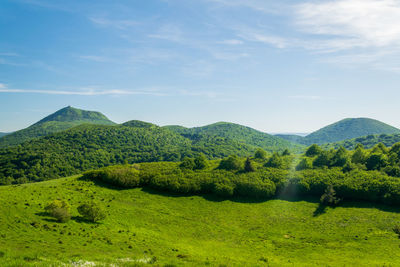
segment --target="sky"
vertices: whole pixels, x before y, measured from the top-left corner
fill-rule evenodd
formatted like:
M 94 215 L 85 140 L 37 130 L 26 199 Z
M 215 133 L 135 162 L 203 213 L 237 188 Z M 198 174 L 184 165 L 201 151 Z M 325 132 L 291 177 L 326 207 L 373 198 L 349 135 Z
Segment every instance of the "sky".
M 400 0 L 291 0 L 95 0 L 0 0 L 0 132 L 9 132 L 24 128 L 65 106 L 98 111 L 118 123 L 136 119 L 163 125 L 199 126 L 221 121 L 239 123 L 268 133 L 289 132 L 311 132 L 343 118 L 356 117 L 371 117 L 400 128 Z

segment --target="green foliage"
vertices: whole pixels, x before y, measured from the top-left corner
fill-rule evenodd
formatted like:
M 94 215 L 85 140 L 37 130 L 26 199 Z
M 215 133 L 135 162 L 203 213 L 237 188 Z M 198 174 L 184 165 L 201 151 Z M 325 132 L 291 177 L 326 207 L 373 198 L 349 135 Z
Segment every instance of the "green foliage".
M 315 159 L 313 162 L 313 166 L 318 167 L 327 167 L 331 166 L 331 154 L 327 151 L 322 151 Z
M 255 169 L 251 160 L 250 157 L 247 157 L 247 158 L 245 162 L 244 169 L 245 172 L 254 172 L 255 170 Z
M 194 169 L 196 164 L 195 165 L 195 160 L 193 158 L 185 157 L 182 161 L 180 165 L 179 166 L 183 169 L 193 170 Z
M 235 155 L 232 155 L 224 159 L 222 159 L 219 165 L 219 169 L 228 170 L 238 170 L 242 169 L 242 162 L 240 158 Z
M 311 157 L 319 155 L 322 151 L 322 149 L 316 144 L 314 144 L 310 146 L 306 151 L 305 155 L 309 157 Z
M 296 170 L 299 171 L 308 169 L 312 169 L 313 168 L 313 164 L 312 159 L 308 158 L 303 158 L 298 164 L 296 167 Z
M 290 151 L 287 149 L 286 149 L 282 152 L 282 156 L 287 156 L 291 155 Z
M 282 168 L 284 167 L 284 163 L 281 156 L 277 153 L 274 153 L 268 160 L 265 165 L 266 167 L 275 168 Z
M 0 184 L 7 184 L 11 178 L 13 183 L 33 181 L 40 181 L 46 179 L 51 179 L 76 174 L 88 170 L 116 164 L 161 161 L 179 161 L 185 157 L 195 157 L 203 152 L 208 158 L 221 158 L 233 154 L 241 156 L 248 155 L 254 152 L 254 148 L 237 142 L 228 140 L 221 137 L 215 137 L 204 135 L 198 136 L 197 140 L 191 140 L 180 135 L 163 128 L 155 127 L 107 126 L 95 125 L 82 125 L 63 132 L 49 135 L 39 139 L 24 143 L 23 145 L 0 149 Z M 203 168 L 206 162 L 203 157 L 197 157 L 198 168 Z
M 359 146 L 360 147 L 357 147 L 353 154 L 351 158 L 351 161 L 356 164 L 365 164 L 367 157 L 367 156 L 363 148 Z
M 199 170 L 207 168 L 208 164 L 207 159 L 204 154 L 200 153 L 202 154 L 197 155 L 194 160 L 194 168 L 192 169 Z
M 77 208 L 78 212 L 87 220 L 91 222 L 97 222 L 105 219 L 106 218 L 106 214 L 103 209 L 99 205 L 94 202 L 89 202 L 81 205 Z
M 323 205 L 334 206 L 336 206 L 340 201 L 341 200 L 336 197 L 336 192 L 333 187 L 332 185 L 329 185 L 322 196 L 321 195 L 320 201 Z
M 262 149 L 257 149 L 257 151 L 255 153 L 255 158 L 258 159 L 265 159 L 267 156 L 267 152 Z
M 368 158 L 366 162 L 366 166 L 368 170 L 378 170 L 386 166 L 387 164 L 387 156 L 383 154 L 377 153 L 372 153 Z
M 70 210 L 70 206 L 66 201 L 62 200 L 55 200 L 51 202 L 45 207 L 45 210 L 49 215 L 53 217 L 59 222 L 66 222 L 71 219 Z

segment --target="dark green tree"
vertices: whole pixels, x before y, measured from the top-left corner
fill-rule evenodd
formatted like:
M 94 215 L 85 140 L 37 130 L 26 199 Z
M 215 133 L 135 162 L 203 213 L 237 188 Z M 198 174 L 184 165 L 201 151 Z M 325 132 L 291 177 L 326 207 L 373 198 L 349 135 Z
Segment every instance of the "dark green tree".
M 255 169 L 251 160 L 250 157 L 247 157 L 246 161 L 245 162 L 244 171 L 247 172 L 254 172 L 255 170 Z
M 179 164 L 180 168 L 185 169 L 192 170 L 194 169 L 196 164 L 195 165 L 195 160 L 192 158 L 185 157 L 182 161 L 180 165 Z
M 329 185 L 326 189 L 324 194 L 321 196 L 320 200 L 321 204 L 329 206 L 335 206 L 339 203 L 340 199 L 336 197 L 336 193 L 332 185 Z
M 242 169 L 242 162 L 239 157 L 236 156 L 236 155 L 232 155 L 222 160 L 221 161 L 218 168 L 220 169 L 231 170 L 238 170 Z
M 265 152 L 263 149 L 257 149 L 257 151 L 255 153 L 255 158 L 260 159 L 265 159 L 267 156 L 266 150 Z
M 322 151 L 321 147 L 320 147 L 316 144 L 314 144 L 310 146 L 307 150 L 305 154 L 305 155 L 309 157 L 313 157 L 319 155 Z
M 195 169 L 197 170 L 204 169 L 208 166 L 208 162 L 204 154 L 200 153 L 202 154 L 199 154 L 199 155 L 195 157 L 194 162 L 195 165 L 194 168 Z
M 284 163 L 281 157 L 278 153 L 274 153 L 269 159 L 265 165 L 266 167 L 275 168 L 283 168 L 284 164 Z
M 97 222 L 106 218 L 106 214 L 102 208 L 97 204 L 93 202 L 89 202 L 84 204 L 83 204 L 78 207 L 78 212 L 87 220 L 91 222 Z

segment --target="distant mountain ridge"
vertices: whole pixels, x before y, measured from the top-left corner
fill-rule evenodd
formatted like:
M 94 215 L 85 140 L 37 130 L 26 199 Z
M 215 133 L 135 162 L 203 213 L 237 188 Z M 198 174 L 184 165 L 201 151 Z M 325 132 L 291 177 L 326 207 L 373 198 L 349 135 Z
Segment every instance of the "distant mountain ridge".
M 219 122 L 200 127 L 188 128 L 181 126 L 174 125 L 170 126 L 163 126 L 170 130 L 180 134 L 191 139 L 196 138 L 196 135 L 203 134 L 218 136 L 231 139 L 242 143 L 262 148 L 269 151 L 281 151 L 287 148 L 296 151 L 302 150 L 304 148 L 302 145 L 296 144 L 278 137 L 259 131 L 249 127 L 233 123 L 225 122 Z
M 99 112 L 82 110 L 68 106 L 48 116 L 27 128 L 9 134 L 0 138 L 0 148 L 15 145 L 17 145 L 29 140 L 50 134 L 63 131 L 79 125 L 89 123 L 89 124 L 110 125 L 115 125 L 115 123 L 108 119 L 106 116 Z
M 372 135 L 389 134 L 399 134 L 400 130 L 392 126 L 382 122 L 374 119 L 364 118 L 348 118 L 329 125 L 304 137 L 292 135 L 276 135 L 290 141 L 295 142 L 306 145 L 317 144 L 322 144 L 339 142 L 344 140 L 356 138 L 364 136 Z
M 0 137 L 4 136 L 10 133 L 0 132 Z

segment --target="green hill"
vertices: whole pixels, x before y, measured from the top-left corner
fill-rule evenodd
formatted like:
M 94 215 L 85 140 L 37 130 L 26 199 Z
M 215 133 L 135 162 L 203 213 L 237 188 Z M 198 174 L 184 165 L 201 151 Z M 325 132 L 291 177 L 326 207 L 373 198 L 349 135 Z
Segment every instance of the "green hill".
M 376 145 L 380 143 L 384 144 L 385 146 L 389 147 L 399 142 L 400 142 L 400 134 L 382 134 L 378 135 L 370 135 L 356 138 L 342 141 L 339 142 L 326 144 L 326 147 L 333 148 L 338 148 L 342 146 L 350 150 L 355 148 L 357 144 L 361 144 L 366 148 L 371 148 Z
M 400 220 L 400 215 L 396 209 L 382 205 L 353 202 L 334 208 L 327 207 L 322 212 L 317 199 L 288 201 L 279 199 L 257 202 L 242 200 L 225 200 L 221 198 L 194 196 L 177 196 L 139 188 L 122 190 L 83 180 L 78 177 L 72 177 L 18 186 L 0 186 L 0 235 L 0 260 L 2 266 L 145 266 L 151 264 L 158 266 L 400 266 L 399 239 L 392 229 Z M 71 206 L 72 219 L 65 223 L 58 223 L 44 213 L 44 205 L 55 199 L 66 199 Z M 97 201 L 106 211 L 107 217 L 98 223 L 88 223 L 81 219 L 76 207 L 87 200 Z
M 20 144 L 26 141 L 53 133 L 60 132 L 76 126 L 87 123 L 105 125 L 114 125 L 115 123 L 111 121 L 105 116 L 98 112 L 92 111 L 88 111 L 77 109 L 69 106 L 58 111 L 48 116 L 36 123 L 25 129 L 20 130 L 7 135 L 0 138 L 0 148 Z
M 14 146 L 0 149 L 0 183 L 14 182 L 39 181 L 45 178 L 56 178 L 76 174 L 86 170 L 126 162 L 177 161 L 184 157 L 203 153 L 209 158 L 219 158 L 234 154 L 244 156 L 253 154 L 256 148 L 227 138 L 204 135 L 199 135 L 197 139 L 191 140 L 169 130 L 153 125 L 135 122 L 135 127 L 125 125 L 133 125 L 129 122 L 124 125 L 108 126 L 102 125 L 81 125 L 65 131 L 48 135 L 44 137 L 25 142 L 20 146 Z
M 231 139 L 241 143 L 262 148 L 268 151 L 282 151 L 287 148 L 296 151 L 300 151 L 304 149 L 303 145 L 296 144 L 275 136 L 255 130 L 255 129 L 237 124 L 225 122 L 220 122 L 209 125 L 203 126 L 204 127 L 187 128 L 180 126 L 164 126 L 168 129 L 189 138 L 195 139 L 198 134 L 217 136 Z
M 306 145 L 317 144 L 321 144 L 332 143 L 355 138 L 369 135 L 382 134 L 400 134 L 400 130 L 394 127 L 384 123 L 377 120 L 366 118 L 348 118 L 332 124 L 327 126 L 304 137 L 289 135 L 278 135 L 279 137 L 302 144 Z

